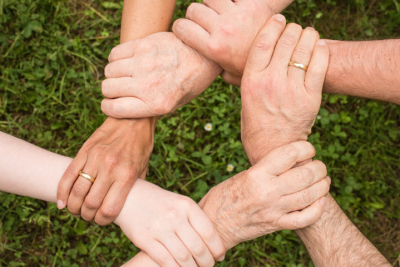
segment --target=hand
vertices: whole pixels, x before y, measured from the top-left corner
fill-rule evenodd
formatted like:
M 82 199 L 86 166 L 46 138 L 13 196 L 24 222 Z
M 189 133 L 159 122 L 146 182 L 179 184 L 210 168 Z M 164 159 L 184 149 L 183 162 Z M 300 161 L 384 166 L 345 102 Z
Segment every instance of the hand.
M 275 15 L 266 24 L 257 37 L 250 52 L 242 81 L 241 93 L 242 101 L 242 141 L 248 157 L 253 164 L 273 149 L 282 145 L 301 140 L 307 140 L 321 104 L 322 90 L 329 59 L 329 51 L 325 41 L 319 41 L 319 33 L 311 28 L 302 29 L 299 25 L 290 24 L 285 27 L 285 22 L 279 19 L 282 15 Z M 307 71 L 292 66 L 288 66 L 290 61 L 301 63 L 309 67 Z
M 120 214 L 115 221 L 121 228 L 128 238 L 138 247 L 147 253 L 156 262 L 162 266 L 214 266 L 214 259 L 222 259 L 225 253 L 224 245 L 212 223 L 198 205 L 191 199 L 162 189 L 155 185 L 142 180 L 138 180 L 133 187 L 123 208 Z
M 203 0 L 204 4 L 192 3 L 187 10 L 186 19 L 182 19 L 176 20 L 173 26 L 173 32 L 185 43 L 198 51 L 207 58 L 219 64 L 224 70 L 222 77 L 228 82 L 240 86 L 240 82 L 251 46 L 258 32 L 266 22 L 274 13 L 268 4 L 266 0 L 240 0 L 236 1 L 226 0 Z
M 189 102 L 204 91 L 222 71 L 218 65 L 207 59 L 191 48 L 186 45 L 172 33 L 157 33 L 141 39 L 132 41 L 119 45 L 112 50 L 109 57 L 110 64 L 105 67 L 106 80 L 102 82 L 102 92 L 107 99 L 102 101 L 102 110 L 106 115 L 117 118 L 140 118 L 164 115 L 173 111 Z
M 89 221 L 93 220 L 100 225 L 105 225 L 111 222 L 117 217 L 125 202 L 127 196 L 137 178 L 145 178 L 149 159 L 153 148 L 155 126 L 156 122 L 155 118 L 150 119 L 132 120 L 121 120 L 108 118 L 99 129 L 96 130 L 93 134 L 85 143 L 74 160 L 67 169 L 59 183 L 57 195 L 58 202 L 58 207 L 61 209 L 68 205 L 68 209 L 72 214 L 79 215 L 85 220 Z M 79 175 L 80 170 L 96 179 L 93 184 L 88 180 Z
M 229 179 L 210 190 L 204 198 L 200 201 L 199 205 L 214 224 L 227 250 L 242 242 L 283 229 L 296 229 L 303 228 L 314 223 L 322 216 L 326 200 L 324 196 L 328 193 L 331 180 L 326 175 L 326 167 L 321 161 L 310 162 L 300 167 L 291 168 L 296 164 L 312 158 L 316 152 L 309 142 L 300 141 L 275 149 L 258 163 L 249 169 Z M 142 251 L 123 266 L 136 267 L 142 266 L 151 267 L 159 266 Z
M 317 221 L 322 215 L 326 199 L 324 196 L 328 193 L 331 181 L 327 174 L 325 165 L 319 161 L 311 161 L 302 166 L 293 168 L 298 163 L 312 158 L 315 154 L 314 148 L 309 142 L 301 141 L 282 146 L 274 150 L 248 170 L 241 173 L 229 179 L 215 187 L 200 201 L 199 205 L 215 225 L 219 234 L 223 240 L 227 250 L 241 242 L 284 229 L 292 230 L 306 227 Z

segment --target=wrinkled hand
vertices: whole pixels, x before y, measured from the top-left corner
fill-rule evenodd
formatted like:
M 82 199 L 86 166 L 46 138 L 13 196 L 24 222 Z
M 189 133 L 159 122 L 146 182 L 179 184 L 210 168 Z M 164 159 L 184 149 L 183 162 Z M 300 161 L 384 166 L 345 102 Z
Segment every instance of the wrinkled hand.
M 285 22 L 279 19 L 283 15 L 275 15 L 266 24 L 260 32 L 254 43 L 249 55 L 242 81 L 241 93 L 242 101 L 242 141 L 248 157 L 253 164 L 274 148 L 296 141 L 307 139 L 319 110 L 322 96 L 322 89 L 328 65 L 329 55 L 328 47 L 324 41 L 319 41 L 319 33 L 311 28 L 302 29 L 298 24 L 290 24 L 285 27 Z M 292 66 L 288 66 L 290 61 L 301 63 L 309 67 L 307 71 Z
M 129 239 L 138 247 L 147 253 L 156 262 L 162 266 L 189 266 L 193 267 L 198 266 L 214 266 L 214 259 L 222 260 L 225 253 L 225 248 L 217 232 L 212 223 L 201 209 L 192 199 L 164 190 L 157 186 L 148 182 L 142 180 L 138 180 L 133 187 L 123 208 L 120 214 L 115 221 L 121 228 Z
M 125 202 L 127 196 L 137 178 L 145 178 L 149 159 L 153 148 L 156 119 L 124 120 L 109 118 L 93 134 L 85 143 L 67 169 L 60 181 L 57 194 L 58 207 L 62 209 L 67 205 L 69 210 L 72 214 L 79 215 L 85 220 L 89 221 L 93 220 L 100 225 L 105 225 L 111 222 L 117 217 Z M 80 170 L 96 179 L 93 184 L 88 180 L 78 175 Z
M 292 230 L 306 227 L 317 221 L 322 215 L 325 202 L 324 196 L 328 193 L 331 181 L 327 174 L 325 165 L 319 161 L 311 161 L 302 166 L 293 168 L 298 163 L 312 158 L 315 154 L 314 148 L 309 142 L 301 141 L 280 147 L 274 150 L 248 170 L 241 173 L 216 186 L 203 198 L 199 204 L 207 215 L 214 223 L 228 250 L 241 242 L 252 239 L 284 229 Z
M 222 71 L 219 66 L 201 55 L 193 49 L 186 45 L 173 34 L 164 32 L 151 35 L 142 39 L 132 41 L 119 45 L 112 50 L 109 56 L 110 63 L 104 68 L 107 79 L 102 82 L 102 92 L 106 98 L 102 103 L 102 110 L 106 115 L 116 118 L 135 118 L 152 117 L 169 113 L 189 102 L 204 91 Z
M 331 180 L 326 175 L 326 167 L 321 161 L 313 161 L 299 167 L 291 168 L 296 164 L 312 158 L 316 152 L 309 142 L 300 141 L 275 149 L 253 167 L 231 178 L 211 189 L 204 198 L 200 201 L 199 205 L 214 224 L 227 250 L 244 241 L 284 229 L 296 229 L 303 228 L 316 222 L 322 215 L 326 201 L 324 196 L 328 193 Z M 142 251 L 123 266 L 136 267 L 142 266 L 151 267 L 159 266 Z
M 185 43 L 198 51 L 207 58 L 219 64 L 224 70 L 222 77 L 228 82 L 240 86 L 240 82 L 251 46 L 258 32 L 266 22 L 274 13 L 266 0 L 240 0 L 236 1 L 226 0 L 204 0 L 202 4 L 196 3 L 192 3 L 187 10 L 185 19 L 176 20 L 173 26 L 173 32 Z

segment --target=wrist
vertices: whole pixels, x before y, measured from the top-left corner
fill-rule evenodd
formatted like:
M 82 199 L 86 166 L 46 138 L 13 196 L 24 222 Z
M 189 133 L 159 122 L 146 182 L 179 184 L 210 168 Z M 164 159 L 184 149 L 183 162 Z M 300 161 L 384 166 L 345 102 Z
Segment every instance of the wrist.
M 242 240 L 235 235 L 235 229 L 239 228 L 236 223 L 237 221 L 231 216 L 228 214 L 237 214 L 234 209 L 238 206 L 232 204 L 236 203 L 238 199 L 243 197 L 240 193 L 240 186 L 242 183 L 239 179 L 245 178 L 246 171 L 245 171 L 221 183 L 217 186 L 212 188 L 198 204 L 213 223 L 227 250 L 228 250 L 240 243 Z

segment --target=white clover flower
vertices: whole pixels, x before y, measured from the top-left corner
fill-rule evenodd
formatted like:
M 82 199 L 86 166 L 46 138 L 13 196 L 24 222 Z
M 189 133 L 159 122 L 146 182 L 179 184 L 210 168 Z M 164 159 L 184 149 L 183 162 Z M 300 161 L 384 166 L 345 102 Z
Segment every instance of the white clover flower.
M 234 166 L 232 164 L 228 164 L 227 166 L 227 170 L 228 172 L 232 172 L 234 170 Z
M 319 121 L 322 117 L 319 115 L 317 115 L 318 116 L 316 117 Z
M 204 128 L 206 131 L 211 131 L 212 129 L 212 124 L 211 123 L 207 123 Z

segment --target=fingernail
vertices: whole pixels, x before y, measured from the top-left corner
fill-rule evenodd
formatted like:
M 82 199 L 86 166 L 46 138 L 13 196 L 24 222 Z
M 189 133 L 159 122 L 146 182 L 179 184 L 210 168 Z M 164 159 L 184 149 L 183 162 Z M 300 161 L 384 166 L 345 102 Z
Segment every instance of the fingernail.
M 221 257 L 216 260 L 220 262 L 223 261 L 225 259 L 225 255 L 221 256 Z
M 64 202 L 61 200 L 57 200 L 57 205 L 58 209 L 62 209 L 66 206 L 64 206 Z
M 79 218 L 81 216 L 79 215 L 75 215 L 73 214 L 74 217 Z
M 322 207 L 324 207 L 326 203 L 326 197 L 324 197 L 319 200 L 319 201 Z
M 306 29 L 315 30 L 313 27 L 306 27 Z
M 317 43 L 317 45 L 322 46 L 326 45 L 326 42 L 323 40 L 318 40 Z
M 275 17 L 277 20 L 282 22 L 285 21 L 285 17 L 283 15 L 279 14 L 278 14 L 276 15 L 275 16 Z

